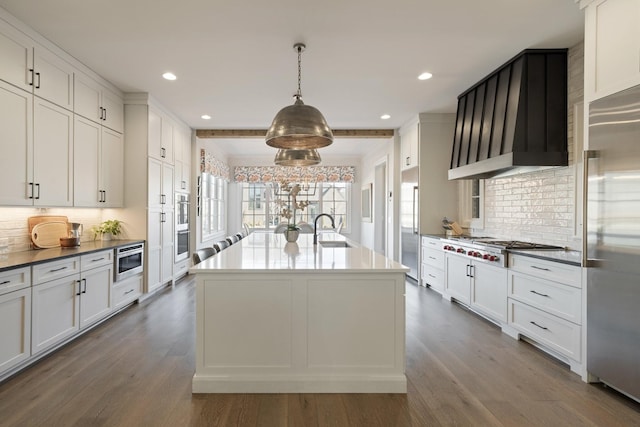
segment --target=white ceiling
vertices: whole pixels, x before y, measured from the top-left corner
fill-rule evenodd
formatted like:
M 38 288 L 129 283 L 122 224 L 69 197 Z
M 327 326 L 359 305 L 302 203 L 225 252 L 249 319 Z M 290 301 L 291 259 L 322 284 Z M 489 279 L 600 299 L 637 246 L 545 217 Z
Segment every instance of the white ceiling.
M 420 112 L 454 112 L 459 94 L 525 48 L 571 47 L 583 39 L 583 14 L 574 0 L 267 0 L 250 2 L 245 0 L 65 0 L 47 1 L 25 0 L 0 0 L 0 6 L 36 30 L 125 92 L 148 92 L 193 128 L 267 128 L 278 110 L 291 103 L 297 84 L 297 58 L 292 44 L 303 41 L 308 46 L 302 57 L 302 91 L 304 102 L 321 110 L 332 129 L 397 128 Z M 160 76 L 166 71 L 173 71 L 179 78 L 171 83 Z M 420 81 L 416 78 L 423 70 L 435 74 L 431 80 Z M 382 113 L 391 114 L 391 119 L 384 121 L 379 118 Z M 355 143 L 359 150 L 369 145 L 361 141 Z M 238 142 L 228 141 L 229 149 L 234 150 Z M 206 121 L 199 117 L 208 113 L 213 119 Z

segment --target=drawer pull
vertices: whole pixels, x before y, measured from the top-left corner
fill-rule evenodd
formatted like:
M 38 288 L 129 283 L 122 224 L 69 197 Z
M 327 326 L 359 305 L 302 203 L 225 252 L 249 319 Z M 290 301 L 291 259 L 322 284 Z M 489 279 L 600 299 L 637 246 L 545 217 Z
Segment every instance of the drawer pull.
M 435 260 L 436 260 L 436 258 L 432 256 L 429 256 L 430 259 Z
M 130 293 L 134 292 L 134 289 L 131 289 L 131 290 L 124 292 L 123 296 L 124 295 L 126 295 Z
M 537 295 L 545 297 L 549 297 L 549 295 L 547 294 L 540 293 L 534 290 L 531 290 L 530 292 Z
M 96 262 L 106 259 L 103 257 L 98 259 L 93 259 L 92 262 Z
M 1 285 L 7 284 L 12 282 L 10 280 L 6 280 L 2 282 L 0 284 Z
M 540 267 L 533 265 L 532 264 L 531 268 L 540 270 L 544 271 L 548 271 L 550 272 L 551 270 L 547 268 Z
M 544 330 L 548 330 L 548 328 L 537 324 L 535 321 L 530 321 L 530 323 L 539 328 Z
M 55 269 L 50 270 L 49 272 L 51 272 L 51 273 L 63 270 L 67 268 L 67 266 L 65 266 Z
M 428 276 L 435 279 L 436 277 L 434 275 L 430 274 L 428 274 Z

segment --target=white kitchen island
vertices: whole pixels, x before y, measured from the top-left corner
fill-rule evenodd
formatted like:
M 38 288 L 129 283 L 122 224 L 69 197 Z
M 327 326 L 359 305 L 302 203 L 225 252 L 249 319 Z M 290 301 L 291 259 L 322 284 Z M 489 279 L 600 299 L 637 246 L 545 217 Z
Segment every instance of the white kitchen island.
M 316 393 L 320 392 L 359 393 L 406 393 L 405 360 L 405 273 L 408 268 L 371 250 L 347 241 L 351 247 L 326 247 L 321 244 L 314 247 L 312 234 L 301 234 L 296 244 L 287 243 L 283 234 L 253 233 L 246 238 L 190 269 L 190 273 L 196 275 L 196 370 L 192 384 L 193 393 Z M 321 234 L 320 241 L 345 241 L 343 236 L 336 234 Z

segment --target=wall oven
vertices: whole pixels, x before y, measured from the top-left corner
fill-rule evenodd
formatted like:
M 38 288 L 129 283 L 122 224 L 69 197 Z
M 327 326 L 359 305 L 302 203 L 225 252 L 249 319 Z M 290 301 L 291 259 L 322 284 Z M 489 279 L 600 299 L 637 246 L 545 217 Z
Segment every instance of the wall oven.
M 114 282 L 116 282 L 143 272 L 144 247 L 144 243 L 138 243 L 120 247 L 115 249 L 115 255 Z
M 175 208 L 176 228 L 175 251 L 175 263 L 179 262 L 189 258 L 189 194 L 176 194 L 176 204 Z

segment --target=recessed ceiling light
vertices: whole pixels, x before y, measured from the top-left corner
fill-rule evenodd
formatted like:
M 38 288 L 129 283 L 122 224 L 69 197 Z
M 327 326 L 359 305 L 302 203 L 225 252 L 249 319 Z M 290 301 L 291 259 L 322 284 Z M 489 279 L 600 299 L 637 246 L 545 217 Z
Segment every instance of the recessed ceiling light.
M 421 73 L 418 77 L 419 80 L 427 80 L 431 78 L 432 78 L 433 75 L 432 74 L 428 72 Z
M 205 120 L 210 120 L 211 118 L 211 116 L 206 114 L 204 115 L 202 115 L 201 118 Z
M 176 75 L 170 72 L 166 72 L 161 76 L 164 78 L 167 80 L 168 80 L 172 81 L 177 79 Z
M 382 120 L 386 120 L 391 118 L 392 117 L 388 114 L 384 114 L 380 117 Z

